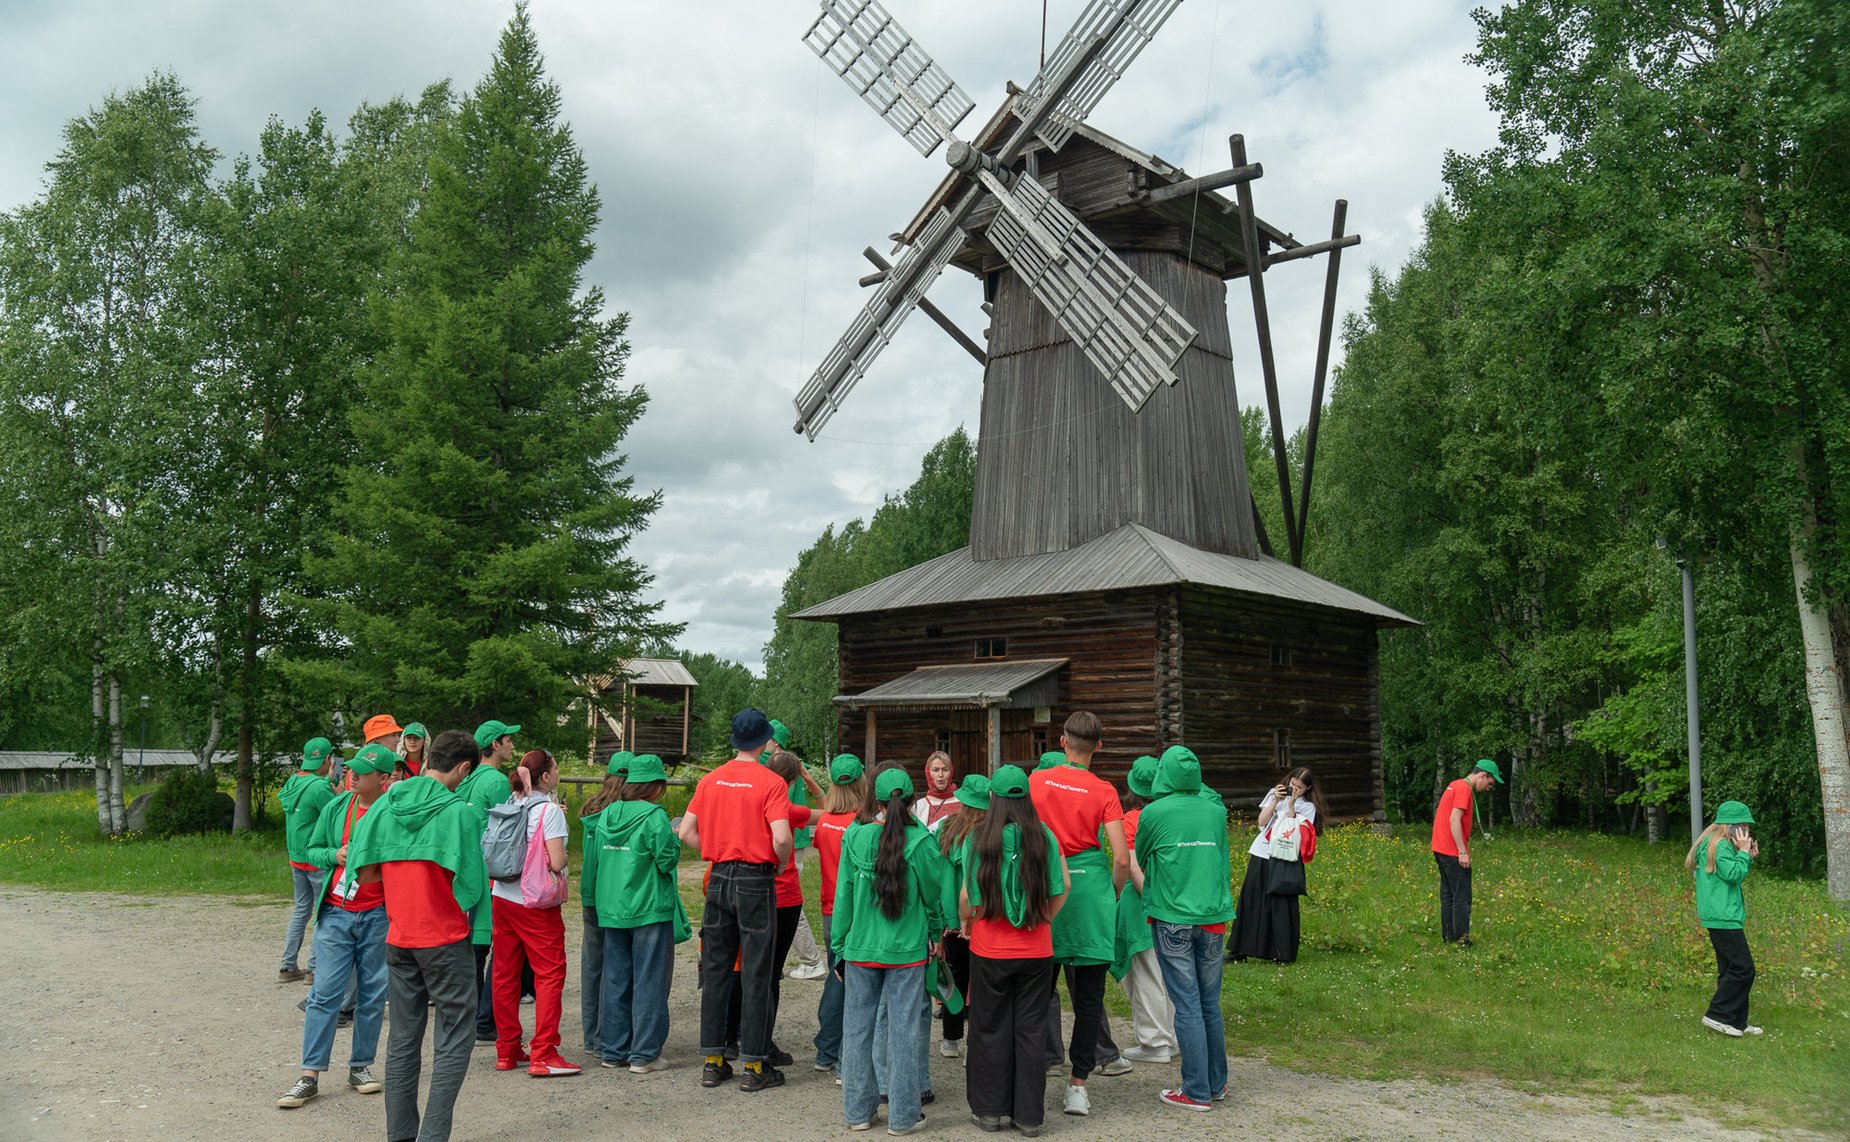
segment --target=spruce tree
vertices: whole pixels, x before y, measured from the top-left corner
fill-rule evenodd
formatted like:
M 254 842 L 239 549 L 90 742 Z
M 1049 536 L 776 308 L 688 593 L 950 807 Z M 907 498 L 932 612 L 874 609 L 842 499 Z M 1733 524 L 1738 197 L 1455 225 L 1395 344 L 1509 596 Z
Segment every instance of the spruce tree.
M 328 553 L 311 562 L 324 608 L 340 638 L 336 659 L 304 667 L 335 687 L 338 703 L 357 715 L 384 710 L 440 729 L 496 717 L 525 726 L 523 741 L 583 748 L 587 677 L 610 673 L 639 643 L 678 634 L 643 596 L 652 578 L 625 550 L 659 503 L 659 494 L 637 495 L 617 448 L 647 403 L 640 387 L 622 387 L 627 316 L 604 317 L 602 291 L 582 285 L 600 205 L 522 5 L 503 33 L 490 71 L 438 133 L 406 244 L 373 304 L 386 347 L 362 372 L 351 424 L 360 459 L 347 473 Z

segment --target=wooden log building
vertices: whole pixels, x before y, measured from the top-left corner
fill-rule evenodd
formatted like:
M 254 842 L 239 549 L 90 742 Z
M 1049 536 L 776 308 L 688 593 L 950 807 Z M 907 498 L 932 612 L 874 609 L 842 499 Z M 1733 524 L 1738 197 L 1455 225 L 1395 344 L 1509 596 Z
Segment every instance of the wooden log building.
M 592 768 L 601 770 L 618 750 L 656 754 L 672 767 L 690 755 L 693 695 L 698 682 L 680 660 L 672 659 L 636 658 L 621 662 L 617 675 L 593 680 L 599 694 L 613 697 L 614 714 L 592 707 L 589 761 Z
M 981 277 L 991 309 L 970 546 L 794 615 L 838 625 L 839 742 L 871 763 L 898 759 L 916 772 L 934 748 L 950 753 L 957 775 L 1035 759 L 1058 744 L 1063 719 L 1078 708 L 1098 713 L 1107 733 L 1095 769 L 1119 784 L 1131 760 L 1180 742 L 1199 754 L 1205 778 L 1241 812 L 1295 765 L 1316 770 L 1332 819 L 1384 819 L 1376 631 L 1416 623 L 1409 617 L 1269 555 L 1247 484 L 1224 281 L 1250 272 L 1233 203 L 1213 192 L 1165 197 L 1160 191 L 1188 179 L 1181 170 L 1083 125 L 1059 153 L 1030 153 L 1024 165 L 1198 330 L 1179 364 L 1180 383 L 1160 388 L 1135 412 L 1112 392 L 1078 346 L 983 237 L 980 217 L 952 263 Z M 914 240 L 937 206 L 962 193 L 964 175 L 952 173 L 900 238 Z M 1261 222 L 1255 229 L 1268 261 L 1287 259 L 1300 242 Z M 974 144 L 992 148 L 1012 121 L 1005 106 Z

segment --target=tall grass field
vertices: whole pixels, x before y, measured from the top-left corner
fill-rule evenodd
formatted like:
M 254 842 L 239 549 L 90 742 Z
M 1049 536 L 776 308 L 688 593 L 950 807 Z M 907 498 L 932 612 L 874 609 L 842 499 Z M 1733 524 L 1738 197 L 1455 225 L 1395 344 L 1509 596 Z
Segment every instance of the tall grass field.
M 1223 994 L 1230 1052 L 1305 1071 L 1366 1078 L 1421 1077 L 1448 1084 L 1492 1077 L 1525 1090 L 1595 1097 L 1623 1115 L 1644 1096 L 1681 1095 L 1706 1114 L 1737 1125 L 1797 1126 L 1850 1134 L 1850 914 L 1828 902 L 1821 883 L 1753 873 L 1746 884 L 1749 938 L 1758 969 L 1751 1018 L 1768 1031 L 1761 1039 L 1727 1039 L 1698 1022 L 1713 986 L 1713 955 L 1695 916 L 1684 846 L 1578 833 L 1504 831 L 1474 840 L 1474 948 L 1445 947 L 1438 938 L 1437 877 L 1423 827 L 1385 836 L 1347 825 L 1321 837 L 1303 905 L 1301 958 L 1294 965 L 1229 964 Z M 103 840 L 96 837 L 93 800 L 85 792 L 0 797 L 0 883 L 137 895 L 214 894 L 269 901 L 287 900 L 290 883 L 279 826 L 235 837 Z M 1246 832 L 1231 842 L 1235 886 L 1244 873 Z M 670 790 L 670 812 L 681 811 L 687 791 Z M 804 873 L 811 901 L 816 893 L 814 861 Z M 698 917 L 697 882 L 689 882 L 690 913 Z M 574 795 L 572 852 L 580 852 Z M 1127 1010 L 1114 985 L 1112 998 L 1119 1015 Z

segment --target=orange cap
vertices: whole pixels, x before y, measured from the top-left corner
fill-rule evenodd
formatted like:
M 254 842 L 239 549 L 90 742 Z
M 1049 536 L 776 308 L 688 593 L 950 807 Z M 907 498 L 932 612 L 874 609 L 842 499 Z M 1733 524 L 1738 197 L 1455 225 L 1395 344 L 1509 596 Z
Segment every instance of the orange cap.
M 367 719 L 363 725 L 364 742 L 370 742 L 390 734 L 402 732 L 402 727 L 398 724 L 393 716 L 388 714 L 380 714 Z

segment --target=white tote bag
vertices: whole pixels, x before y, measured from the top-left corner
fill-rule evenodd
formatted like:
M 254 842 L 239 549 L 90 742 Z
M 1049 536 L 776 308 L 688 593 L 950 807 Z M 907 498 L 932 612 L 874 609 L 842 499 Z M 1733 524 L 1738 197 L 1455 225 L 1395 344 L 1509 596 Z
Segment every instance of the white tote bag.
M 1270 859 L 1294 862 L 1300 861 L 1299 829 L 1303 818 L 1291 817 L 1280 819 L 1275 819 L 1271 827 L 1270 846 Z

